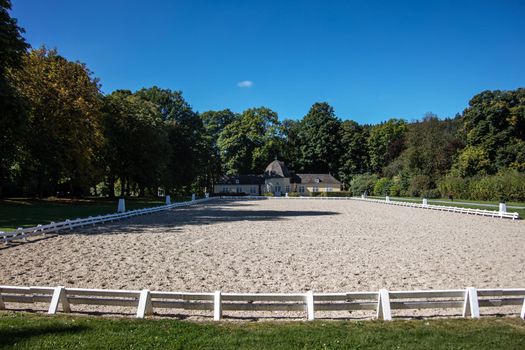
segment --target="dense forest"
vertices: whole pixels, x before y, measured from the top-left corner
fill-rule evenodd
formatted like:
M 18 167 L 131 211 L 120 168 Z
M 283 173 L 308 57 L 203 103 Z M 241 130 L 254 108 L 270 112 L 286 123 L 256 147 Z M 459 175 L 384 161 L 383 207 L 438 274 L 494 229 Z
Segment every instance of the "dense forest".
M 101 92 L 99 81 L 84 64 L 67 60 L 54 49 L 31 48 L 23 37 L 23 30 L 9 14 L 10 0 L 0 0 L 0 197 L 17 196 L 156 195 L 159 187 L 172 194 L 207 191 L 222 174 L 261 174 L 268 163 L 276 157 L 286 162 L 289 168 L 296 172 L 331 173 L 343 182 L 345 190 L 358 195 L 366 191 L 375 195 L 443 197 L 449 196 L 466 199 L 525 200 L 525 88 L 509 91 L 484 91 L 473 97 L 464 111 L 451 119 L 444 119 L 430 113 L 415 121 L 392 119 L 377 125 L 361 125 L 345 117 L 338 117 L 330 105 L 323 102 L 314 103 L 302 120 L 280 119 L 277 113 L 266 107 L 251 108 L 239 113 L 227 110 L 196 113 L 180 92 L 156 87 L 144 88 L 138 91 L 118 90 L 106 95 Z

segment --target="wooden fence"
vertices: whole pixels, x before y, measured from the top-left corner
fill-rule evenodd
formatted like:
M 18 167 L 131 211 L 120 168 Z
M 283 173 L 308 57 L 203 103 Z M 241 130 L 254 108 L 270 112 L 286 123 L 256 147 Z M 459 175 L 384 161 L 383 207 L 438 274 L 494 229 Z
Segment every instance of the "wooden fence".
M 479 318 L 481 314 L 479 309 L 511 305 L 521 307 L 521 318 L 525 320 L 525 289 L 478 289 L 471 287 L 465 289 L 447 290 L 393 291 L 384 289 L 374 292 L 321 293 L 312 292 L 283 294 L 237 293 L 222 293 L 218 291 L 211 293 L 177 292 L 167 292 L 143 290 L 120 290 L 88 289 L 57 287 L 30 287 L 0 286 L 0 309 L 5 310 L 10 303 L 32 304 L 37 303 L 48 303 L 48 314 L 56 314 L 60 306 L 63 312 L 73 312 L 75 305 L 84 305 L 130 307 L 136 309 L 136 317 L 141 318 L 153 314 L 155 309 L 177 309 L 182 311 L 191 310 L 208 310 L 216 321 L 221 320 L 227 311 L 244 311 L 243 317 L 256 317 L 256 312 L 265 311 L 280 312 L 271 317 L 286 317 L 289 311 L 304 312 L 306 320 L 315 320 L 317 312 L 370 310 L 375 311 L 376 319 L 389 320 L 396 316 L 394 310 L 441 309 L 453 309 L 462 310 L 463 317 Z
M 141 215 L 144 215 L 175 208 L 200 203 L 211 200 L 213 198 L 205 198 L 186 202 L 181 202 L 154 207 L 132 210 L 121 213 L 117 213 L 84 218 L 79 218 L 72 220 L 68 219 L 60 222 L 52 222 L 48 224 L 27 228 L 20 228 L 14 231 L 8 232 L 4 232 L 0 231 L 0 243 L 8 244 L 10 242 L 16 240 L 27 240 L 29 237 L 53 233 L 57 233 L 64 230 L 73 230 L 74 228 L 83 227 L 87 225 L 93 225 L 107 222 L 111 222 Z
M 515 212 L 514 213 L 481 209 L 466 208 L 453 206 L 435 205 L 387 200 L 373 199 L 358 197 L 278 197 L 256 196 L 222 196 L 221 199 L 233 199 L 237 200 L 241 199 L 252 200 L 262 200 L 266 199 L 277 200 L 355 200 L 392 205 L 409 207 L 450 212 L 483 216 L 498 218 L 519 219 L 519 213 Z

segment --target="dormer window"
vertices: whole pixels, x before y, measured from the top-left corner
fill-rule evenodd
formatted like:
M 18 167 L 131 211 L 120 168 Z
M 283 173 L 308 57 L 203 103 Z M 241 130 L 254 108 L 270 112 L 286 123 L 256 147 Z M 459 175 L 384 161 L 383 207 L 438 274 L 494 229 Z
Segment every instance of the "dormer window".
M 237 184 L 241 183 L 240 182 L 239 179 L 236 179 L 235 182 Z
M 320 183 L 320 179 L 318 178 L 316 178 L 315 181 L 315 183 Z

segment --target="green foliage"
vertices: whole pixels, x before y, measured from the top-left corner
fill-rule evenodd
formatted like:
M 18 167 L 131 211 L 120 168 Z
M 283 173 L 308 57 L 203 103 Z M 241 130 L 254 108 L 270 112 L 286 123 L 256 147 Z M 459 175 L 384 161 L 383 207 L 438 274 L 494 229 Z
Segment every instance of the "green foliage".
M 101 95 L 99 91 L 98 80 L 91 77 L 91 73 L 84 64 L 69 61 L 59 55 L 56 51 L 43 48 L 31 51 L 25 58 L 23 68 L 15 73 L 16 86 L 30 105 L 28 116 L 26 137 L 24 141 L 24 149 L 26 156 L 23 161 L 24 176 L 37 183 L 37 192 L 41 197 L 45 192 L 54 194 L 60 184 L 65 184 L 73 192 L 86 192 L 85 188 L 94 180 L 93 176 L 97 174 L 95 165 L 96 155 L 102 145 L 103 139 L 101 129 Z
M 365 173 L 368 169 L 369 157 L 367 150 L 363 145 L 366 144 L 368 135 L 367 130 L 354 121 L 347 120 L 347 121 L 342 122 L 340 129 L 341 152 L 339 172 L 339 180 L 344 183 L 346 187 L 349 187 L 353 175 Z
M 408 195 L 416 197 L 423 196 L 430 190 L 432 185 L 432 181 L 430 177 L 426 175 L 417 175 L 413 177 L 412 176 L 410 183 L 410 184 L 408 191 Z
M 288 197 L 300 197 L 300 193 L 296 192 L 289 192 L 288 195 Z
M 390 191 L 390 187 L 392 186 L 390 179 L 386 178 L 380 178 L 375 184 L 373 190 L 373 194 L 379 196 L 384 196 L 389 195 Z
M 451 175 L 447 175 L 438 181 L 438 189 L 442 197 L 447 197 L 468 199 L 470 197 L 469 186 L 469 180 L 459 177 Z
M 376 174 L 371 174 L 373 175 L 367 174 L 359 175 L 354 177 L 351 181 L 350 186 L 351 191 L 354 196 L 358 196 L 364 193 L 371 194 L 378 179 Z
M 266 192 L 262 194 L 264 195 L 262 196 L 269 197 L 274 197 L 274 193 L 272 192 Z
M 393 160 L 400 155 L 404 147 L 404 139 L 407 128 L 407 124 L 404 120 L 398 119 L 391 119 L 386 122 L 382 123 L 371 128 L 368 140 L 368 150 L 370 161 L 370 170 L 375 173 L 380 173 L 383 167 L 389 164 Z
M 221 132 L 217 142 L 224 165 L 225 170 L 227 174 L 255 174 L 263 172 L 267 164 L 277 156 L 281 151 L 283 142 L 282 133 L 282 128 L 278 120 L 277 113 L 264 107 L 245 110 L 241 115 L 226 126 Z
M 155 104 L 144 100 L 128 91 L 118 90 L 105 98 L 104 115 L 104 131 L 105 141 L 103 162 L 106 166 L 109 185 L 110 195 L 114 197 L 113 186 L 116 179 L 120 179 L 121 187 L 121 193 L 129 194 L 131 182 L 139 187 L 140 195 L 144 195 L 146 187 L 156 187 L 160 184 L 163 173 L 167 164 L 164 155 L 169 148 L 167 136 L 162 117 Z
M 457 122 L 453 120 L 439 120 L 434 114 L 427 114 L 422 120 L 408 125 L 408 130 L 406 136 L 406 148 L 402 156 L 405 167 L 405 172 L 412 175 L 425 175 L 429 177 L 434 181 L 447 173 L 451 167 L 453 158 L 458 149 L 462 145 L 460 141 L 457 137 Z
M 482 169 L 494 173 L 503 168 L 512 167 L 523 171 L 523 165 L 525 158 L 524 142 L 525 138 L 525 88 L 520 88 L 513 91 L 485 91 L 473 97 L 469 102 L 469 106 L 463 114 L 464 130 L 466 137 L 467 146 L 475 147 L 483 153 L 483 161 L 489 161 Z M 469 173 L 464 176 L 471 176 L 476 174 Z
M 486 176 L 472 179 L 469 183 L 469 199 L 482 200 L 513 201 L 521 201 L 525 200 L 525 174 L 519 172 L 515 170 L 506 170 L 492 176 Z
M 164 123 L 164 128 L 167 134 L 169 149 L 165 151 L 159 149 L 157 153 L 167 158 L 167 167 L 162 176 L 161 182 L 169 192 L 176 192 L 176 188 L 189 187 L 200 178 L 205 181 L 207 169 L 206 164 L 211 157 L 212 151 L 206 141 L 203 121 L 198 114 L 194 112 L 182 96 L 182 92 L 159 88 L 155 86 L 154 87 L 137 91 L 136 96 L 155 105 Z
M 297 136 L 300 142 L 299 166 L 299 170 L 303 172 L 333 173 L 337 173 L 339 168 L 340 148 L 341 147 L 339 133 L 341 122 L 335 115 L 333 108 L 328 103 L 315 103 L 301 122 Z
M 7 0 L 2 0 L 0 3 L 0 198 L 2 194 L 3 185 L 12 179 L 12 168 L 21 155 L 20 151 L 22 146 L 21 139 L 25 132 L 26 118 L 26 105 L 22 97 L 14 85 L 12 79 L 12 75 L 15 71 L 19 70 L 22 64 L 24 55 L 29 47 L 22 36 L 23 29 L 18 26 L 16 20 L 10 16 L 8 11 L 11 9 L 11 1 Z
M 479 174 L 482 175 L 487 173 L 490 169 L 491 165 L 487 151 L 480 147 L 472 146 L 467 146 L 458 156 L 455 162 L 451 172 L 453 175 L 463 177 L 471 177 Z

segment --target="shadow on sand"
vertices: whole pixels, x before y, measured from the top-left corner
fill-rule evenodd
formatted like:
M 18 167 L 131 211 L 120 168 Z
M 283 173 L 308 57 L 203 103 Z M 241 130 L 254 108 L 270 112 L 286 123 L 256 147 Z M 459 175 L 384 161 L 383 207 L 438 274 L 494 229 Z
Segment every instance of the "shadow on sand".
M 290 210 L 261 210 L 256 204 L 239 201 L 215 201 L 188 207 L 183 207 L 148 215 L 120 221 L 113 223 L 103 224 L 79 230 L 75 230 L 70 233 L 94 235 L 95 234 L 119 234 L 113 229 L 118 227 L 127 233 L 141 232 L 146 228 L 155 228 L 162 227 L 174 231 L 183 226 L 192 225 L 210 225 L 218 223 L 234 222 L 255 221 L 261 222 L 286 220 L 293 217 L 310 217 L 315 216 L 322 217 L 338 215 L 341 213 L 330 211 Z

